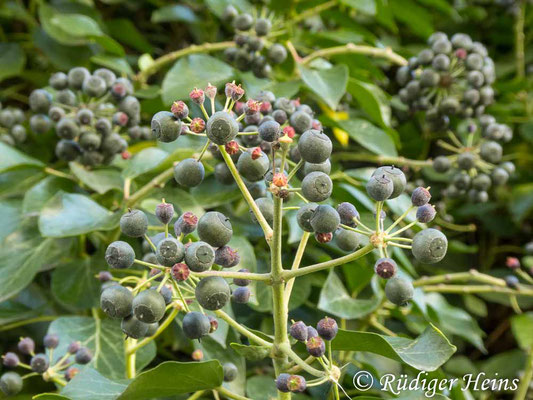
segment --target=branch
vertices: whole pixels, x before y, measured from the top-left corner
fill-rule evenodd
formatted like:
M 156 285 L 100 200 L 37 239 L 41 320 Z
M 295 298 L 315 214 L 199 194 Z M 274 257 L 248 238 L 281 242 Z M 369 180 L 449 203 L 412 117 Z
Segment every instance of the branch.
M 452 293 L 463 294 L 490 293 L 495 293 L 512 295 L 519 296 L 521 295 L 526 296 L 533 296 L 533 290 L 529 289 L 521 288 L 518 290 L 514 290 L 510 288 L 497 286 L 485 285 L 451 285 L 439 284 L 441 285 L 427 286 L 423 286 L 423 290 L 427 292 Z
M 304 20 L 310 17 L 320 13 L 337 5 L 338 1 L 336 0 L 332 0 L 327 2 L 326 2 L 306 10 L 300 13 L 292 18 L 292 23 L 296 23 Z
M 505 280 L 481 273 L 474 269 L 472 269 L 467 272 L 445 274 L 443 275 L 428 277 L 426 276 L 412 282 L 415 287 L 439 284 L 443 283 L 458 282 L 464 282 L 473 281 L 501 287 L 506 287 Z
M 272 344 L 258 336 L 252 332 L 242 325 L 237 322 L 226 313 L 220 310 L 215 311 L 216 315 L 228 323 L 232 327 L 244 336 L 262 346 L 272 347 Z
M 242 272 L 232 271 L 227 271 L 209 270 L 211 271 L 206 271 L 198 273 L 194 272 L 190 272 L 195 276 L 201 278 L 211 276 L 217 276 L 221 277 L 226 278 L 246 279 L 255 281 L 270 282 L 271 280 L 271 275 L 268 273 L 263 274 L 255 273 Z
M 228 42 L 212 43 L 205 43 L 201 45 L 192 45 L 186 48 L 172 52 L 158 58 L 149 66 L 144 70 L 139 72 L 134 78 L 137 81 L 144 83 L 148 77 L 152 75 L 165 66 L 181 57 L 192 54 L 213 52 L 217 51 L 224 50 L 235 45 L 234 41 L 226 41 Z
M 375 248 L 373 244 L 369 244 L 353 253 L 339 258 L 316 264 L 300 269 L 296 270 L 284 271 L 282 276 L 285 281 L 297 277 L 334 267 L 353 261 L 371 252 Z
M 360 54 L 387 59 L 392 62 L 399 65 L 407 65 L 407 60 L 401 56 L 392 51 L 391 47 L 384 48 L 380 48 L 364 45 L 356 45 L 352 43 L 347 43 L 349 44 L 318 50 L 314 52 L 302 59 L 302 64 L 304 65 L 308 64 L 313 60 L 320 57 L 327 58 L 335 55 L 344 54 Z

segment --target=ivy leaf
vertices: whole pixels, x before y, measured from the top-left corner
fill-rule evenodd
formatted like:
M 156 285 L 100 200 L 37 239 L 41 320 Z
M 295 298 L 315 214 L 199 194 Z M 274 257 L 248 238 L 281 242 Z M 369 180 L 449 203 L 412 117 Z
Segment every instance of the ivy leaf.
M 123 186 L 123 181 L 120 174 L 117 170 L 109 169 L 88 170 L 80 164 L 72 161 L 69 166 L 73 174 L 83 183 L 100 194 L 104 194 L 112 189 L 122 190 Z
M 107 378 L 93 368 L 84 368 L 60 391 L 61 397 L 57 400 L 61 400 L 65 398 L 73 400 L 115 400 L 126 388 L 128 384 L 116 382 Z M 50 398 L 50 400 L 54 400 L 54 398 Z
M 18 43 L 0 43 L 0 81 L 10 77 L 15 76 L 21 73 L 26 61 L 26 57 L 24 52 Z
M 155 24 L 167 22 L 176 22 L 176 21 L 188 23 L 193 23 L 198 22 L 198 19 L 194 12 L 188 7 L 181 5 L 169 5 L 161 7 L 153 12 L 151 18 L 151 22 Z
M 93 359 L 88 366 L 95 369 L 106 378 L 115 380 L 124 379 L 126 375 L 126 367 L 124 353 L 124 335 L 120 328 L 120 321 L 105 319 L 102 320 L 89 317 L 73 316 L 61 317 L 50 324 L 48 329 L 48 333 L 57 334 L 60 339 L 60 343 L 55 354 L 60 355 L 65 353 L 70 343 L 74 341 L 80 341 L 82 345 L 88 347 L 93 355 Z M 143 347 L 137 352 L 136 363 L 136 368 L 139 370 L 148 365 L 155 356 L 156 350 L 154 342 L 150 342 L 149 344 Z M 69 396 L 66 392 L 61 394 Z
M 42 235 L 46 237 L 63 237 L 74 236 L 83 234 L 98 230 L 109 230 L 115 227 L 118 223 L 119 216 L 112 213 L 108 210 L 101 206 L 89 197 L 79 194 L 60 192 L 46 203 L 39 217 L 39 229 Z
M 44 167 L 44 164 L 38 160 L 28 156 L 12 147 L 0 141 L 0 154 L 2 155 L 0 158 L 0 174 L 14 169 L 28 167 Z
M 265 346 L 249 345 L 245 345 L 237 343 L 231 343 L 230 346 L 239 354 L 247 359 L 251 361 L 259 361 L 267 357 L 270 351 L 269 347 Z
M 359 144 L 373 153 L 388 156 L 397 156 L 397 153 L 393 139 L 384 131 L 364 119 L 357 118 L 353 118 L 345 121 L 338 121 L 337 123 L 339 127 L 348 132 L 349 136 Z
M 390 128 L 391 110 L 386 94 L 376 85 L 355 79 L 350 79 L 348 85 L 348 92 L 354 96 L 360 106 L 372 119 L 375 122 L 383 128 Z
M 401 337 L 393 337 L 381 335 L 375 333 L 340 330 L 336 337 L 332 343 L 333 349 L 337 350 L 354 351 L 362 351 L 374 353 L 394 360 L 399 361 L 419 370 L 430 371 L 434 371 L 447 361 L 453 354 L 457 348 L 451 344 L 441 331 L 437 329 L 434 325 L 430 325 L 426 329 L 420 336 L 413 340 Z
M 301 66 L 299 68 L 301 73 L 302 79 L 307 86 L 312 91 L 327 104 L 330 108 L 335 109 L 346 90 L 348 79 L 348 68 L 344 65 L 341 64 L 329 69 L 314 70 Z
M 222 204 L 226 204 L 239 198 L 242 198 L 240 192 L 236 185 L 225 185 L 217 181 L 213 175 L 204 180 L 200 185 L 191 189 L 190 193 L 203 208 L 211 208 L 216 207 Z
M 143 174 L 151 171 L 156 168 L 167 158 L 168 154 L 167 152 L 158 148 L 153 147 L 149 147 L 141 151 L 135 155 L 131 161 L 124 170 L 122 174 L 125 178 L 133 179 Z
M 520 315 L 516 315 L 512 317 L 511 321 L 511 325 L 512 331 L 520 347 L 526 351 L 533 348 L 533 335 L 531 334 L 533 331 L 533 312 L 529 312 Z
M 381 296 L 376 296 L 371 299 L 355 299 L 350 296 L 337 274 L 332 270 L 329 274 L 327 279 L 321 291 L 318 306 L 319 309 L 337 317 L 348 319 L 356 319 L 366 316 L 377 308 L 381 301 Z
M 223 380 L 223 370 L 221 364 L 216 360 L 201 362 L 163 362 L 153 369 L 143 372 L 133 379 L 117 400 L 148 400 L 153 399 L 155 394 L 159 397 L 164 397 L 204 390 L 213 389 L 221 385 Z
M 186 99 L 192 87 L 204 88 L 207 82 L 217 86 L 226 82 L 233 76 L 233 70 L 231 66 L 211 56 L 199 54 L 180 59 L 168 72 L 165 77 L 162 84 L 162 96 L 164 104 L 169 104 L 178 99 Z
M 73 181 L 52 176 L 47 176 L 32 187 L 25 193 L 22 205 L 22 212 L 26 215 L 38 214 L 45 205 L 57 192 L 62 191 L 69 192 L 73 191 L 75 185 Z

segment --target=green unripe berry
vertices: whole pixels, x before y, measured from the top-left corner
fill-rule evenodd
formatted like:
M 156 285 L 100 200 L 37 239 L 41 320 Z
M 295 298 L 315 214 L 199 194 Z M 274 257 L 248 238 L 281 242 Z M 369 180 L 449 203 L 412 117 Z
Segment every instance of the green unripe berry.
M 457 162 L 458 166 L 462 169 L 467 171 L 473 168 L 474 168 L 476 161 L 476 157 L 473 153 L 467 152 L 458 155 Z
M 301 134 L 311 129 L 313 120 L 311 115 L 304 111 L 296 111 L 291 115 L 290 120 L 290 125 L 295 129 L 296 133 Z
M 124 318 L 121 323 L 121 328 L 123 333 L 129 337 L 135 339 L 139 339 L 145 337 L 148 331 L 150 325 L 139 320 L 137 318 L 134 314 Z
M 152 135 L 158 140 L 166 143 L 175 141 L 180 135 L 182 127 L 181 121 L 176 118 L 171 112 L 164 111 L 160 111 L 154 115 L 151 121 L 151 127 Z
M 236 30 L 245 31 L 249 30 L 252 26 L 254 21 L 253 17 L 250 14 L 246 13 L 242 13 L 244 14 L 237 15 L 234 20 L 233 24 Z
M 414 294 L 414 290 L 413 286 L 411 282 L 403 278 L 399 277 L 393 277 L 387 281 L 385 288 L 385 293 L 388 300 L 394 304 L 401 306 L 405 305 L 413 298 Z
M 333 232 L 337 229 L 340 223 L 340 217 L 336 209 L 329 205 L 319 205 L 315 210 L 311 217 L 310 222 L 314 232 L 322 233 L 326 233 Z
M 67 139 L 72 139 L 76 138 L 79 134 L 79 127 L 75 120 L 70 118 L 63 118 L 56 124 L 56 133 L 60 138 Z
M 10 131 L 11 136 L 12 136 L 16 143 L 22 143 L 26 140 L 27 136 L 26 128 L 23 126 L 19 124 L 17 124 L 12 127 Z
M 183 331 L 186 337 L 190 339 L 199 339 L 209 334 L 211 326 L 210 322 L 208 317 L 203 314 L 199 312 L 194 311 L 186 314 L 183 319 L 183 326 L 182 324 Z
M 323 163 L 330 157 L 332 150 L 332 143 L 329 137 L 321 131 L 310 129 L 303 133 L 298 142 L 298 147 L 301 157 L 306 161 L 312 163 Z
M 405 175 L 402 170 L 393 166 L 385 166 L 378 168 L 374 171 L 373 176 L 380 176 L 384 175 L 392 181 L 393 185 L 393 191 L 389 198 L 392 199 L 398 197 L 405 189 L 406 184 L 407 184 Z
M 360 239 L 358 234 L 354 231 L 342 228 L 338 228 L 335 233 L 335 242 L 340 249 L 344 251 L 351 252 L 355 251 L 359 246 Z
M 91 151 L 97 150 L 100 147 L 101 143 L 101 136 L 93 132 L 85 132 L 80 136 L 79 143 L 80 145 L 84 150 Z
M 129 243 L 122 241 L 115 241 L 108 246 L 106 250 L 105 257 L 107 263 L 110 267 L 115 268 L 128 268 L 132 266 L 135 258 L 135 253 L 133 249 Z
M 76 67 L 71 69 L 68 73 L 67 80 L 68 78 L 68 84 L 71 89 L 81 89 L 84 81 L 90 77 L 90 73 L 86 68 L 82 67 Z
M 489 162 L 493 163 L 497 163 L 501 161 L 503 151 L 502 146 L 498 143 L 494 141 L 487 141 L 481 144 L 480 150 L 480 154 L 483 159 Z
M 79 145 L 75 141 L 62 139 L 57 143 L 55 151 L 56 156 L 60 159 L 67 161 L 74 161 L 77 157 L 81 155 L 81 149 Z
M 104 80 L 105 83 L 107 88 L 111 87 L 112 85 L 116 80 L 117 79 L 115 73 L 110 70 L 106 68 L 100 68 L 96 70 L 95 70 L 93 74 L 95 76 L 99 77 Z
M 50 119 L 47 115 L 43 114 L 34 114 L 30 119 L 30 126 L 31 130 L 38 134 L 43 134 L 49 131 L 52 125 L 52 123 Z
M 22 389 L 23 385 L 23 381 L 20 375 L 14 372 L 5 372 L 0 378 L 0 389 L 6 396 L 10 396 L 18 394 Z
M 195 289 L 195 297 L 199 304 L 205 309 L 213 311 L 221 309 L 229 300 L 231 296 L 231 291 L 229 285 L 223 278 L 216 276 L 211 276 L 200 280 Z
M 195 272 L 200 272 L 207 271 L 213 264 L 215 260 L 215 252 L 212 247 L 208 244 L 202 241 L 197 241 L 187 246 L 185 253 L 185 262 L 190 269 Z
M 107 86 L 105 81 L 101 77 L 93 75 L 84 80 L 82 87 L 83 92 L 87 95 L 91 97 L 95 97 L 97 98 L 103 96 L 107 90 Z
M 469 175 L 465 172 L 460 172 L 453 177 L 452 182 L 456 188 L 457 187 L 460 190 L 465 190 L 469 188 L 471 181 L 471 179 Z
M 146 331 L 145 337 L 151 337 L 155 335 L 159 327 L 159 325 L 157 322 L 153 322 L 155 323 L 147 324 L 148 326 L 147 333 Z
M 53 89 L 57 90 L 61 90 L 66 88 L 68 84 L 68 78 L 66 74 L 62 72 L 58 72 L 53 74 L 52 74 L 50 78 L 49 79 L 49 84 Z
M 255 200 L 256 204 L 268 223 L 271 225 L 273 224 L 274 212 L 274 205 L 272 199 L 266 197 L 262 197 Z M 257 224 L 257 220 L 254 213 L 250 211 L 253 222 Z
M 221 247 L 227 244 L 230 240 L 233 233 L 232 226 L 228 218 L 220 212 L 211 211 L 204 214 L 200 219 L 198 223 L 197 229 L 200 239 L 214 247 Z
M 302 193 L 305 198 L 310 201 L 315 202 L 320 202 L 325 200 L 330 197 L 331 193 L 332 193 L 333 185 L 330 177 L 324 173 L 316 171 L 306 175 L 302 182 Z
M 420 85 L 423 87 L 434 87 L 438 85 L 440 80 L 440 76 L 438 73 L 431 69 L 427 69 L 422 72 L 422 73 L 420 77 Z
M 261 151 L 258 155 L 255 149 L 250 149 L 240 155 L 237 164 L 237 168 L 242 177 L 251 182 L 256 182 L 262 179 L 269 168 L 270 163 L 267 155 Z
M 392 194 L 394 190 L 394 184 L 390 178 L 383 174 L 384 175 L 375 175 L 371 177 L 367 183 L 366 188 L 367 192 L 371 198 L 377 201 L 383 201 L 389 198 Z
M 185 249 L 183 244 L 177 240 L 171 237 L 169 237 L 161 240 L 157 245 L 156 251 L 156 255 L 157 259 L 160 264 L 165 266 L 170 267 L 179 262 L 183 260 L 185 253 Z
M 144 236 L 147 230 L 148 225 L 148 221 L 147 217 L 143 211 L 139 210 L 132 210 L 122 216 L 120 220 L 120 226 L 121 232 L 130 237 L 140 237 Z
M 234 363 L 229 362 L 223 364 L 224 381 L 229 382 L 235 380 L 238 374 L 238 370 Z
M 120 318 L 124 318 L 128 316 L 132 313 L 132 308 L 133 296 L 130 290 L 118 284 L 115 284 L 108 287 L 102 291 L 100 299 L 100 305 L 105 314 L 111 318 L 119 319 Z
M 500 167 L 498 167 L 493 170 L 491 175 L 492 183 L 497 186 L 499 186 L 503 185 L 508 181 L 509 177 L 509 176 L 508 172 L 504 169 Z
M 116 154 L 123 152 L 127 149 L 127 142 L 117 133 L 112 133 L 104 137 L 100 150 L 106 155 L 110 156 Z
M 426 229 L 419 232 L 414 236 L 412 246 L 412 252 L 416 259 L 423 263 L 428 264 L 436 263 L 442 260 L 446 254 L 448 243 L 446 236 L 442 232 L 432 228 Z
M 256 34 L 259 36 L 267 36 L 270 31 L 272 27 L 272 23 L 268 19 L 264 18 L 260 18 L 256 20 L 255 28 Z
M 50 93 L 43 89 L 37 89 L 32 91 L 28 99 L 29 105 L 31 110 L 37 113 L 47 113 L 51 105 L 52 101 L 52 97 Z
M 176 182 L 182 186 L 189 187 L 194 187 L 199 185 L 203 181 L 205 174 L 205 170 L 202 162 L 197 160 L 193 158 L 189 158 L 181 161 L 174 167 L 174 177 Z
M 271 62 L 275 64 L 279 64 L 283 62 L 287 57 L 287 51 L 283 45 L 276 43 L 275 42 L 268 50 L 268 58 Z
M 326 174 L 330 174 L 331 170 L 331 163 L 329 159 L 322 163 L 317 164 L 313 163 L 305 162 L 303 168 L 303 170 L 304 176 L 309 174 L 309 173 L 317 171 L 322 172 Z
M 140 321 L 149 324 L 160 321 L 164 316 L 166 305 L 163 296 L 156 290 L 144 290 L 135 296 L 132 303 L 133 312 L 136 318 Z
M 433 161 L 433 168 L 434 168 L 436 172 L 443 173 L 447 172 L 451 167 L 451 163 L 448 157 L 444 156 L 437 156 Z
M 472 185 L 476 190 L 485 191 L 489 189 L 492 183 L 491 178 L 486 174 L 478 174 L 472 181 Z
M 236 121 L 228 112 L 222 111 L 218 111 L 209 118 L 206 125 L 206 135 L 212 142 L 218 145 L 224 145 L 235 139 L 239 131 L 239 127 Z
M 80 161 L 83 165 L 90 166 L 95 166 L 100 164 L 104 162 L 104 155 L 97 151 L 86 151 L 81 154 Z
M 297 213 L 297 222 L 301 229 L 307 232 L 313 232 L 313 228 L 311 225 L 310 220 L 319 204 L 313 203 L 308 203 L 302 206 L 301 206 Z

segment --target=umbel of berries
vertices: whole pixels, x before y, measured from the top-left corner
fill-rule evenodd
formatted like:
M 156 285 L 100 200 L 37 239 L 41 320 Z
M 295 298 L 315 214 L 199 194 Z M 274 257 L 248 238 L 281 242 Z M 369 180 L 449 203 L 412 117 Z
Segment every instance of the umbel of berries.
M 271 43 L 276 39 L 270 34 L 276 23 L 268 18 L 261 17 L 255 18 L 250 14 L 246 13 L 240 13 L 231 5 L 225 9 L 223 18 L 226 22 L 231 24 L 235 31 L 234 41 L 236 47 L 230 47 L 226 49 L 224 54 L 227 60 L 233 64 L 237 68 L 242 71 L 252 71 L 257 78 L 266 78 L 270 76 L 272 68 L 270 64 L 281 64 L 287 57 L 287 51 L 283 45 L 278 43 Z
M 25 142 L 27 138 L 27 131 L 25 126 L 23 125 L 26 118 L 23 111 L 20 109 L 11 107 L 2 109 L 2 104 L 0 104 L 0 141 L 11 146 L 14 146 Z
M 49 80 L 49 84 L 53 91 L 38 89 L 30 93 L 29 102 L 32 113 L 30 120 L 30 128 L 35 134 L 43 135 L 53 130 L 59 138 L 55 151 L 58 158 L 67 161 L 78 161 L 87 166 L 95 166 L 111 163 L 116 155 L 126 152 L 129 143 L 120 135 L 127 134 L 130 140 L 149 139 L 150 133 L 148 129 L 140 126 L 140 102 L 132 95 L 133 87 L 130 81 L 124 78 L 117 78 L 111 70 L 103 68 L 95 70 L 92 74 L 85 67 L 76 67 L 65 73 L 59 72 L 52 75 Z
M 440 31 L 431 35 L 428 41 L 429 48 L 424 49 L 416 56 L 410 59 L 408 65 L 399 68 L 396 75 L 396 80 L 400 87 L 399 96 L 402 102 L 408 105 L 412 111 L 421 110 L 426 111 L 426 120 L 432 129 L 441 131 L 449 126 L 451 117 L 458 116 L 464 118 L 479 117 L 485 113 L 485 107 L 493 103 L 494 91 L 491 86 L 495 80 L 494 62 L 488 55 L 487 49 L 480 43 L 472 40 L 470 36 L 462 33 L 457 33 L 450 37 Z

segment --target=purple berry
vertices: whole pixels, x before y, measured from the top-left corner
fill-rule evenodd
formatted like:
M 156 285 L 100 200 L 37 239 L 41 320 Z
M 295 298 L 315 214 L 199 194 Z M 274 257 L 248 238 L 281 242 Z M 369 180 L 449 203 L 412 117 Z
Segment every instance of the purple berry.
M 307 340 L 308 336 L 308 328 L 303 321 L 298 321 L 294 323 L 290 327 L 289 331 L 290 335 L 295 339 L 299 341 L 305 342 Z
M 21 353 L 26 354 L 28 355 L 33 353 L 35 349 L 35 345 L 34 340 L 28 337 L 24 337 L 26 338 L 21 338 L 18 344 L 18 349 Z
M 3 357 L 3 363 L 6 367 L 13 368 L 17 367 L 20 361 L 18 355 L 12 352 L 7 352 Z
M 393 259 L 387 258 L 381 258 L 376 261 L 374 268 L 375 273 L 380 277 L 384 279 L 388 279 L 392 277 L 396 274 L 397 268 L 397 264 Z
M 155 214 L 158 219 L 165 225 L 169 223 L 172 219 L 174 214 L 174 208 L 172 204 L 166 203 L 165 202 L 158 204 L 156 207 Z
M 317 331 L 322 338 L 329 341 L 334 339 L 338 332 L 338 326 L 336 321 L 332 318 L 325 317 L 318 322 L 317 327 Z
M 59 343 L 59 338 L 57 335 L 53 334 L 48 334 L 44 336 L 43 343 L 45 347 L 49 349 L 56 349 Z
M 412 204 L 418 207 L 422 206 L 428 203 L 431 198 L 431 194 L 430 193 L 426 188 L 422 187 L 418 187 L 413 190 L 411 197 Z
M 307 350 L 309 354 L 315 357 L 320 357 L 325 354 L 325 345 L 324 341 L 321 337 L 317 336 L 318 337 L 312 337 L 307 340 L 306 345 Z

